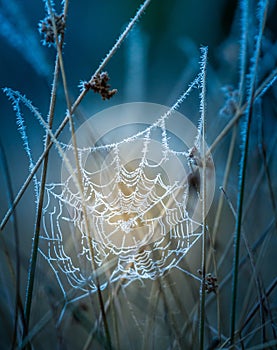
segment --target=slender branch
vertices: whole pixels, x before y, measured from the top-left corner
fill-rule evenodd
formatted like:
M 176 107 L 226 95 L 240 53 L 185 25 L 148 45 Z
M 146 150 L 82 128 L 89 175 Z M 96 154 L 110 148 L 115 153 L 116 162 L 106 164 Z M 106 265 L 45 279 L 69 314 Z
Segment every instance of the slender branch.
M 202 246 L 202 254 L 201 273 L 202 275 L 200 291 L 200 317 L 199 340 L 199 345 L 201 350 L 205 349 L 204 348 L 205 322 L 205 298 L 206 288 L 205 290 L 206 282 L 206 270 L 207 248 L 207 241 L 206 218 L 206 151 L 207 153 L 205 140 L 206 132 L 206 80 L 207 58 L 207 48 L 202 48 L 202 63 L 201 61 L 202 69 L 202 86 L 200 106 L 201 114 L 200 121 L 200 125 L 199 125 L 202 138 L 201 139 L 201 143 L 202 147 L 201 151 L 203 158 L 202 165 L 203 163 L 202 186 L 202 191 L 201 195 L 202 199 L 202 223 L 203 227 Z

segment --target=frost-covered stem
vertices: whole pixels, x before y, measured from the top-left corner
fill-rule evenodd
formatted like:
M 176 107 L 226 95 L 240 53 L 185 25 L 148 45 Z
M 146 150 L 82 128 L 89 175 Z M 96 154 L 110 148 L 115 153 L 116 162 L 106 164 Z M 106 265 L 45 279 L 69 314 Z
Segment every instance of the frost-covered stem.
M 97 268 L 94 256 L 94 250 L 90 233 L 88 217 L 84 194 L 83 181 L 80 162 L 78 154 L 77 142 L 75 133 L 75 129 L 73 119 L 73 114 L 68 92 L 67 81 L 65 72 L 61 45 L 60 45 L 53 11 L 50 0 L 47 0 L 49 11 L 51 16 L 54 29 L 56 45 L 57 49 L 63 84 L 65 96 L 67 107 L 73 147 L 75 161 L 77 172 L 77 177 L 78 187 L 81 194 L 82 202 L 81 200 L 82 207 L 82 211 L 84 215 L 85 228 L 85 232 L 89 248 L 92 270 L 96 272 Z M 111 348 L 111 341 L 109 329 L 104 307 L 104 303 L 101 290 L 98 276 L 96 274 L 96 279 L 97 293 L 101 311 L 103 319 L 104 328 L 107 340 L 107 345 L 110 350 Z M 67 9 L 68 0 L 66 0 L 65 5 Z
M 37 211 L 35 227 L 32 248 L 29 271 L 28 272 L 28 277 L 26 294 L 25 309 L 24 309 L 26 321 L 26 328 L 23 334 L 23 339 L 28 333 L 28 329 L 29 325 L 31 308 L 35 274 L 37 257 L 38 251 L 39 237 L 41 221 L 43 205 L 44 197 L 44 193 L 46 182 L 47 173 L 48 165 L 48 159 L 49 153 L 47 152 L 44 157 L 39 194 Z M 52 129 L 54 114 L 55 107 L 56 103 L 56 94 L 58 83 L 58 77 L 60 69 L 59 54 L 57 54 L 56 58 L 54 74 L 52 86 L 51 96 L 49 108 L 48 119 L 48 129 Z M 46 131 L 45 147 L 44 148 L 46 151 L 51 141 L 51 137 L 48 131 Z M 67 14 L 68 6 L 67 1 L 65 1 L 63 10 L 64 18 Z M 64 41 L 64 37 L 62 34 L 60 41 L 57 46 L 61 50 Z M 48 3 L 49 10 L 51 8 L 51 4 Z M 53 20 L 54 25 L 55 27 L 55 21 Z
M 29 171 L 31 171 L 32 170 L 34 165 L 30 147 L 26 131 L 26 127 L 25 125 L 23 116 L 20 110 L 19 103 L 20 99 L 18 99 L 13 102 L 13 106 L 14 110 L 16 113 L 18 130 L 21 136 L 23 143 L 23 145 L 29 160 Z M 37 200 L 39 188 L 38 190 L 38 183 L 37 178 L 35 175 L 33 179 L 34 181 L 34 185 L 36 200 Z
M 231 347 L 234 343 L 235 337 L 236 311 L 238 283 L 238 274 L 239 260 L 240 244 L 242 220 L 244 192 L 245 185 L 246 169 L 248 153 L 250 129 L 255 95 L 255 83 L 256 85 L 258 63 L 262 38 L 266 17 L 268 4 L 268 0 L 260 0 L 258 7 L 258 14 L 259 26 L 258 35 L 256 39 L 255 47 L 251 68 L 250 66 L 249 86 L 246 111 L 245 112 L 245 121 L 242 132 L 242 150 L 240 167 L 239 172 L 238 198 L 237 201 L 237 214 L 235 231 L 234 242 L 233 278 L 232 283 L 232 301 L 231 308 L 230 331 L 230 337 Z
M 198 133 L 198 138 L 199 143 L 202 147 L 201 153 L 203 158 L 202 163 L 203 166 L 202 171 L 202 191 L 201 195 L 202 205 L 202 222 L 203 226 L 202 245 L 202 258 L 201 269 L 202 275 L 200 291 L 200 317 L 199 340 L 199 344 L 200 350 L 204 350 L 205 320 L 205 290 L 206 268 L 206 259 L 207 251 L 206 242 L 207 238 L 206 223 L 206 147 L 205 138 L 206 132 L 205 128 L 206 118 L 206 79 L 207 59 L 207 55 L 208 51 L 207 47 L 200 48 L 202 52 L 201 63 L 201 69 L 202 77 L 201 82 L 202 88 L 200 98 L 200 108 L 201 114 Z
M 245 78 L 246 73 L 247 57 L 247 51 L 248 29 L 248 0 L 242 0 L 240 1 L 241 21 L 241 29 L 240 50 L 240 68 L 239 66 L 240 72 L 239 93 L 239 99 L 240 97 L 239 106 L 241 105 L 243 100 L 244 100 Z
M 38 249 L 40 227 L 42 212 L 43 203 L 44 197 L 44 191 L 46 182 L 46 178 L 48 165 L 48 157 L 49 153 L 47 152 L 44 157 L 39 194 L 37 211 L 35 227 L 32 248 L 30 263 L 28 274 L 28 279 L 26 293 L 25 309 L 26 327 L 25 331 L 23 334 L 23 339 L 28 333 L 28 329 L 29 325 L 32 300 L 34 282 Z M 52 128 L 56 98 L 56 94 L 58 79 L 59 65 L 57 56 L 56 60 L 54 76 L 51 95 L 50 107 L 49 109 L 48 126 L 50 129 Z M 45 150 L 50 145 L 51 138 L 48 132 L 47 133 L 45 143 Z

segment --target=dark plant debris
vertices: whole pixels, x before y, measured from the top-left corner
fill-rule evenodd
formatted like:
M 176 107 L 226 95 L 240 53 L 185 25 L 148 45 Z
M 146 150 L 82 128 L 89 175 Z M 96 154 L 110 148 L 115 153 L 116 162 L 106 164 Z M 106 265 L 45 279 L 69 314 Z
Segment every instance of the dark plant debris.
M 205 290 L 206 290 L 208 294 L 212 292 L 216 293 L 217 287 L 218 289 L 217 278 L 210 273 L 207 273 L 205 277 Z M 198 272 L 201 277 L 203 274 L 201 270 L 199 268 Z
M 117 92 L 117 89 L 110 89 L 110 84 L 109 86 L 108 82 L 110 78 L 107 72 L 101 72 L 96 75 L 91 82 L 84 82 L 82 87 L 86 90 L 92 90 L 96 93 L 100 94 L 103 100 L 109 99 L 114 96 Z
M 51 16 L 47 16 L 46 18 L 42 20 L 39 24 L 39 32 L 45 37 L 42 41 L 44 45 L 46 45 L 50 46 L 55 43 L 55 32 L 53 23 L 52 18 Z M 61 15 L 54 14 L 55 24 L 57 32 L 57 35 L 60 36 L 64 34 L 65 29 L 65 25 L 64 14 L 59 14 Z

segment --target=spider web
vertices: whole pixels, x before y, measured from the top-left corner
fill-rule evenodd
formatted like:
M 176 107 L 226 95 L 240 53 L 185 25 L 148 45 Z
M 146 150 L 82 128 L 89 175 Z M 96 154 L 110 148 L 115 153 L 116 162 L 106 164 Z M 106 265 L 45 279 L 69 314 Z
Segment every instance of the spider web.
M 76 300 L 96 291 L 98 284 L 102 290 L 109 284 L 121 279 L 127 284 L 135 280 L 154 279 L 175 267 L 179 267 L 179 263 L 202 235 L 201 186 L 194 193 L 189 182 L 190 175 L 202 170 L 188 158 L 189 151 L 194 145 L 198 131 L 183 115 L 164 106 L 145 103 L 133 103 L 113 107 L 93 117 L 77 130 L 76 136 L 78 145 L 77 149 L 80 174 L 77 165 L 68 167 L 68 163 L 74 164 L 74 148 L 71 143 L 63 146 L 65 157 L 62 169 L 61 182 L 47 185 L 42 219 L 43 229 L 41 236 L 40 252 L 49 263 L 67 301 L 72 291 L 72 299 Z

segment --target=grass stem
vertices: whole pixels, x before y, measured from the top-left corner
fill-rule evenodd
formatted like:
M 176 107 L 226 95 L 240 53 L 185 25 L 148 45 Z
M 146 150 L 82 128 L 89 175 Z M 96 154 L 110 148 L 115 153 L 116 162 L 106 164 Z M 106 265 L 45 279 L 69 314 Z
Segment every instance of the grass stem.
M 241 160 L 239 172 L 238 198 L 237 201 L 237 214 L 235 231 L 234 242 L 233 274 L 232 287 L 232 300 L 231 307 L 230 330 L 230 338 L 231 346 L 233 346 L 235 341 L 236 311 L 237 305 L 238 283 L 238 273 L 240 249 L 240 244 L 242 223 L 243 207 L 245 187 L 246 172 L 249 144 L 250 129 L 251 125 L 253 111 L 253 107 L 255 99 L 255 93 L 256 77 L 263 31 L 265 23 L 267 11 L 268 1 L 264 1 L 260 0 L 259 23 L 259 29 L 252 61 L 253 63 L 250 69 L 249 87 L 244 127 L 243 131 Z

